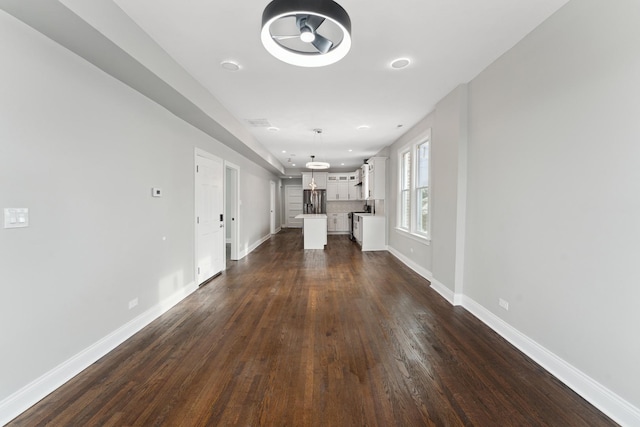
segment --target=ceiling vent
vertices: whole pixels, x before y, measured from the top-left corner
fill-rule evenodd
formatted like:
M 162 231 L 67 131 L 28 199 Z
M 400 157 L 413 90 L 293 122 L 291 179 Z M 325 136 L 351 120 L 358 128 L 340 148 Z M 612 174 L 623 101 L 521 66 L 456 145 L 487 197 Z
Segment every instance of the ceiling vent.
M 246 120 L 250 126 L 255 127 L 270 127 L 272 126 L 270 122 L 266 119 L 262 118 L 263 119 L 246 119 Z

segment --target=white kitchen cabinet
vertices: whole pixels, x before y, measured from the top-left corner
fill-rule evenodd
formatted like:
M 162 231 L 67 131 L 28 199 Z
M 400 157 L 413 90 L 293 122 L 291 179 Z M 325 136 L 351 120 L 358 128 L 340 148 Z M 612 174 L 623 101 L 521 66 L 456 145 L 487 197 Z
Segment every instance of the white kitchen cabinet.
M 366 163 L 362 165 L 361 170 L 361 199 L 364 200 L 368 200 L 369 196 L 369 188 L 368 181 L 369 169 L 369 165 Z
M 310 172 L 302 172 L 302 176 L 303 190 L 310 190 L 311 188 L 310 186 L 312 175 L 317 186 L 316 189 L 327 189 L 327 172 L 313 172 L 313 174 Z
M 349 200 L 349 187 L 348 182 L 349 178 L 347 174 L 339 174 L 329 173 L 327 177 L 327 201 L 342 201 Z
M 348 174 L 348 200 L 361 200 L 361 185 L 359 185 L 358 176 L 359 171 Z
M 356 214 L 356 221 L 354 221 L 354 236 L 361 247 L 362 251 L 375 251 L 386 250 L 385 236 L 386 226 L 386 219 L 384 216 L 369 214 L 371 213 L 363 213 L 361 214 Z
M 337 229 L 336 231 L 341 232 L 347 232 L 347 234 L 349 230 L 348 217 L 348 213 L 340 213 L 338 218 Z
M 348 218 L 347 213 L 329 213 L 327 215 L 328 219 L 328 223 L 327 227 L 329 232 L 343 233 L 349 231 L 348 222 L 347 223 Z
M 362 236 L 361 221 L 361 217 L 356 215 L 354 215 L 353 224 L 353 234 L 356 241 L 361 247 L 362 245 Z
M 300 214 L 295 217 L 303 220 L 303 237 L 304 249 L 323 249 L 327 244 L 327 231 L 328 227 L 327 220 L 328 218 L 326 214 Z
M 365 200 L 379 200 L 385 198 L 386 172 L 386 157 L 374 157 L 369 159 L 366 166 L 366 195 Z

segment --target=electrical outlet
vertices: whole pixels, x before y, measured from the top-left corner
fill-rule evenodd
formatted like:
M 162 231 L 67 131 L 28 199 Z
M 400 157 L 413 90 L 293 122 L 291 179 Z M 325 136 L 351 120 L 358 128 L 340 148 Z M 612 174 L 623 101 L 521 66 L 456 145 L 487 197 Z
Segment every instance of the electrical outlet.
M 139 301 L 138 302 L 138 298 L 137 297 L 129 301 L 128 306 L 129 309 L 131 309 L 137 306 Z
M 508 311 L 509 309 L 509 303 L 505 300 L 501 298 L 499 298 L 499 306 Z

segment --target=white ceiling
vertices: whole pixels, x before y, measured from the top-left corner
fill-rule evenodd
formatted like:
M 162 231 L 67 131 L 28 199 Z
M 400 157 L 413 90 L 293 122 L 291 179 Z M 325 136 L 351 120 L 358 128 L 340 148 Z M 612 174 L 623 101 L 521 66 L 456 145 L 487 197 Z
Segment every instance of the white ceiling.
M 353 46 L 346 57 L 336 64 L 319 68 L 303 68 L 285 64 L 268 54 L 260 42 L 261 13 L 270 0 L 193 0 L 186 2 L 171 0 L 114 0 L 127 14 L 216 98 L 285 166 L 288 175 L 301 171 L 313 153 L 318 160 L 330 162 L 334 171 L 354 170 L 366 159 L 392 143 L 431 111 L 437 102 L 458 85 L 469 81 L 569 0 L 397 0 L 393 2 L 365 0 L 337 0 L 351 17 Z M 408 68 L 397 70 L 390 68 L 390 61 L 400 57 L 410 58 L 412 63 Z M 265 119 L 280 130 L 276 132 L 250 125 L 248 120 Z M 242 66 L 238 72 L 230 72 L 219 66 L 223 60 L 233 60 Z M 324 129 L 321 137 L 314 137 L 314 128 Z M 369 130 L 357 130 L 360 125 L 369 125 Z

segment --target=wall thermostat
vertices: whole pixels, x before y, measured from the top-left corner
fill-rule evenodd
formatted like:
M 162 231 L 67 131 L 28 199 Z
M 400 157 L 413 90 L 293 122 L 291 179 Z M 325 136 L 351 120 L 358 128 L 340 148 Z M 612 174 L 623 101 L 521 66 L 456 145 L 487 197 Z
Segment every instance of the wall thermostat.
M 152 196 L 155 197 L 162 197 L 162 189 L 160 188 L 152 188 Z

